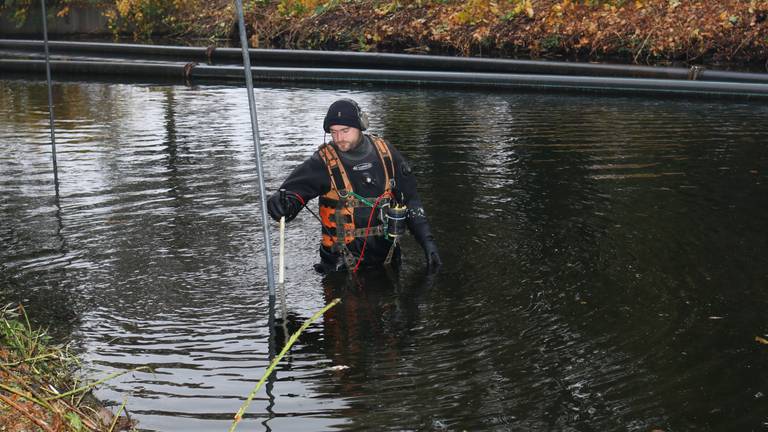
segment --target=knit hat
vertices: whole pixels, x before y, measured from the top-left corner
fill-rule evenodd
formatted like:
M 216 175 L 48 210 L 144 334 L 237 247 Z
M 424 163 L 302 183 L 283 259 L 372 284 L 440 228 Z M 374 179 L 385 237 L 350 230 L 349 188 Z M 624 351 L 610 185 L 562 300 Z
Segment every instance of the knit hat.
M 342 125 L 356 128 L 362 131 L 367 129 L 368 123 L 366 115 L 360 109 L 358 104 L 354 101 L 350 99 L 341 99 L 331 104 L 323 122 L 323 127 L 326 133 L 330 133 L 330 127 L 334 125 Z

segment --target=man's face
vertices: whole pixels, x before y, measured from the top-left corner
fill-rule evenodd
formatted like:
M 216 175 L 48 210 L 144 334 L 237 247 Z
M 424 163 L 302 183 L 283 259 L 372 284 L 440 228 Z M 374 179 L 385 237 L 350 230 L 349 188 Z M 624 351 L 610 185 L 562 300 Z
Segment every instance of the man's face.
M 353 127 L 342 125 L 334 125 L 330 127 L 330 133 L 335 144 L 340 151 L 345 152 L 352 150 L 358 145 L 361 137 L 361 131 L 358 129 Z

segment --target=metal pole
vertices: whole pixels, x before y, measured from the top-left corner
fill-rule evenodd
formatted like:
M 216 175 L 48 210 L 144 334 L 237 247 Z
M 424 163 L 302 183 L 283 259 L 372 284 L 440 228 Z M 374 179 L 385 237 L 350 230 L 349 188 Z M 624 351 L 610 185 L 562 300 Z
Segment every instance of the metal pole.
M 246 85 L 247 89 L 256 159 L 259 182 L 264 238 L 266 257 L 267 275 L 270 299 L 274 299 L 275 295 L 275 285 L 271 243 L 269 230 L 266 197 L 266 192 L 261 157 L 260 144 L 257 115 L 254 96 L 251 68 L 244 19 L 242 0 L 235 0 L 238 17 L 240 40 L 242 51 Z
M 269 306 L 269 310 L 268 325 L 269 329 L 268 350 L 268 361 L 270 365 L 275 358 L 277 351 L 276 347 L 275 304 L 275 297 L 270 297 L 268 302 Z M 268 398 L 267 412 L 268 416 L 262 423 L 266 432 L 271 432 L 272 430 L 268 423 L 271 419 L 276 417 L 274 408 L 276 403 L 276 398 L 274 394 L 274 388 L 276 380 L 276 372 L 271 374 L 268 378 L 265 388 Z
M 41 0 L 42 17 L 42 21 L 44 41 L 44 46 L 46 67 L 47 87 L 51 137 L 52 157 L 54 176 L 54 180 L 56 195 L 59 196 L 59 187 L 56 150 L 54 113 L 50 65 L 48 39 L 47 26 L 47 14 L 45 0 Z

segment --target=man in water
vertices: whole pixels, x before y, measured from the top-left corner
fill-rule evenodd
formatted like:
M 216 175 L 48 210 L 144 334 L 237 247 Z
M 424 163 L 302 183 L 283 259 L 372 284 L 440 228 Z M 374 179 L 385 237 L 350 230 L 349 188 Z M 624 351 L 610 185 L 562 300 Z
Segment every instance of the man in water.
M 268 212 L 276 221 L 284 216 L 290 222 L 311 199 L 319 197 L 319 207 L 322 224 L 321 262 L 314 267 L 320 273 L 355 270 L 360 266 L 369 267 L 400 261 L 400 249 L 396 236 L 389 235 L 402 219 L 388 219 L 389 233 L 385 232 L 384 216 L 392 208 L 394 215 L 403 214 L 408 228 L 424 251 L 428 269 L 435 272 L 442 263 L 423 208 L 416 190 L 416 180 L 403 156 L 391 145 L 378 136 L 364 133 L 368 126 L 368 119 L 357 103 L 350 99 L 340 99 L 330 106 L 323 123 L 324 131 L 331 134 L 332 142 L 321 146 L 311 157 L 295 168 L 281 186 L 285 193 L 272 195 L 268 201 Z

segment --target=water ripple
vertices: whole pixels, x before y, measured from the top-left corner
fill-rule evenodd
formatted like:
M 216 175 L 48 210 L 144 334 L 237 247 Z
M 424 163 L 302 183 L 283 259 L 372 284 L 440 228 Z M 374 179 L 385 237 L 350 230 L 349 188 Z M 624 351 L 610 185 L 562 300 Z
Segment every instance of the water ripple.
M 410 161 L 445 264 L 438 276 L 424 276 L 420 248 L 409 237 L 403 242 L 404 263 L 398 275 L 373 272 L 354 280 L 314 275 L 319 227 L 306 212 L 288 226 L 287 319 L 270 328 L 258 179 L 245 89 L 220 86 L 163 86 L 126 84 L 56 83 L 60 197 L 54 197 L 45 85 L 23 81 L 0 81 L 0 222 L 0 299 L 27 302 L 32 311 L 51 312 L 51 324 L 84 355 L 88 375 L 95 378 L 145 365 L 154 370 L 129 373 L 107 383 L 97 395 L 117 405 L 128 394 L 130 410 L 145 431 L 222 431 L 291 332 L 334 296 L 345 300 L 304 333 L 245 416 L 243 430 L 676 430 L 759 429 L 763 389 L 752 366 L 766 361 L 753 337 L 768 334 L 763 323 L 768 244 L 765 226 L 768 159 L 764 144 L 766 107 L 754 104 L 526 94 L 289 87 L 257 89 L 264 176 L 269 191 L 323 142 L 322 119 L 331 100 L 352 96 L 370 113 L 371 129 L 393 142 Z

